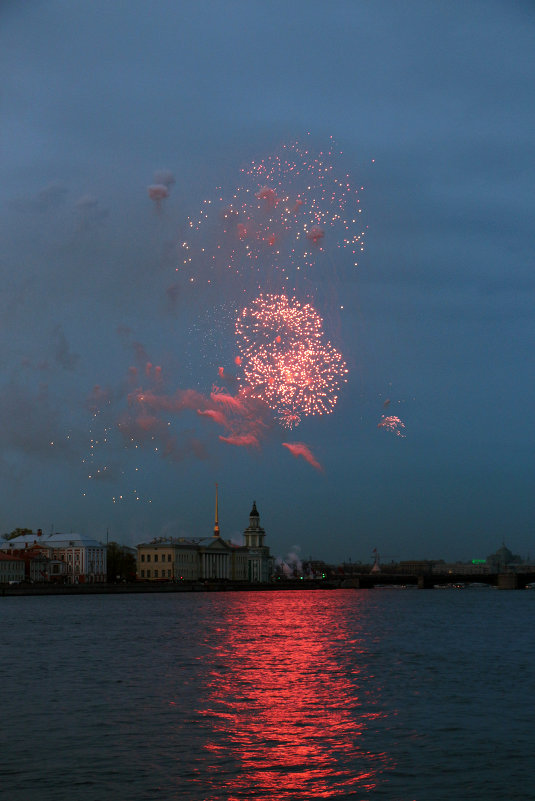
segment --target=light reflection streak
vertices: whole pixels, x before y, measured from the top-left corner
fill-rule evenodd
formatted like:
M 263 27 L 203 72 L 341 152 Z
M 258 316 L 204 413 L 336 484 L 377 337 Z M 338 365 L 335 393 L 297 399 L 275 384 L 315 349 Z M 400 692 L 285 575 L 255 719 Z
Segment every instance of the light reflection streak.
M 322 592 L 313 593 L 313 607 L 309 603 L 312 594 L 305 592 L 285 593 L 247 593 L 250 603 L 230 608 L 225 637 L 217 640 L 211 652 L 207 694 L 198 711 L 210 731 L 203 748 L 210 762 L 201 780 L 206 783 L 208 775 L 223 794 L 205 797 L 233 799 L 329 798 L 345 795 L 348 791 L 373 792 L 382 774 L 393 766 L 387 753 L 370 750 L 366 733 L 376 725 L 383 726 L 386 714 L 378 698 L 371 698 L 366 676 L 360 677 L 359 655 L 367 662 L 364 646 L 349 641 L 336 618 L 336 605 L 321 603 Z M 348 648 L 353 651 L 350 664 L 343 654 Z M 228 770 L 232 763 L 238 769 Z

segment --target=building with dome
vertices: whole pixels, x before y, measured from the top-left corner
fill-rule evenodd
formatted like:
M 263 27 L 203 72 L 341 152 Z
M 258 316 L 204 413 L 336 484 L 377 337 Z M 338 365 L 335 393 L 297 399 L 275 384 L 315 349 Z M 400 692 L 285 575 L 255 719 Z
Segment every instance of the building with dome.
M 505 570 L 509 566 L 518 565 L 523 561 L 519 555 L 515 554 L 503 543 L 501 547 L 494 553 L 487 556 L 486 561 L 489 566 L 499 571 Z

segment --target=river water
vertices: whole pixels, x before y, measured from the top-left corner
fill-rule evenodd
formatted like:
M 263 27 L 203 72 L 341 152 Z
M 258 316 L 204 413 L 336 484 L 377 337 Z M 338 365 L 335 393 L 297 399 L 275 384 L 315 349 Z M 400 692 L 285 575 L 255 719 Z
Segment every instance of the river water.
M 535 799 L 535 640 L 534 633 L 535 591 L 453 590 L 375 590 L 236 592 L 0 598 L 2 645 L 0 787 L 7 801 L 137 801 L 143 799 L 179 799 L 183 801 L 338 799 L 384 799 L 406 801 Z

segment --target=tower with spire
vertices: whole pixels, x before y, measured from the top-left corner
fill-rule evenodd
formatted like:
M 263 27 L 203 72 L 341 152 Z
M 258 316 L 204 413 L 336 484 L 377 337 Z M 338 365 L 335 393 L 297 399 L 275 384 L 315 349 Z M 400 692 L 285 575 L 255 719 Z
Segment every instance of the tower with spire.
M 216 490 L 215 495 L 215 516 L 214 533 L 214 537 L 220 537 L 220 531 L 218 519 L 218 485 L 216 482 L 215 486 Z

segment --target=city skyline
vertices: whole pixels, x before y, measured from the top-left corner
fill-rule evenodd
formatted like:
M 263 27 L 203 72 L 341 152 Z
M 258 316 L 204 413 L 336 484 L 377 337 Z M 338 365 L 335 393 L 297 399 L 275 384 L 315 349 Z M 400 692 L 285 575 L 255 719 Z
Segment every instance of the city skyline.
M 252 498 L 257 502 L 273 555 L 299 548 L 302 558 L 367 560 L 375 547 L 386 561 L 436 557 L 469 560 L 495 551 L 503 541 L 523 556 L 533 551 L 533 434 L 527 402 L 534 389 L 532 238 L 533 129 L 534 15 L 523 3 L 412 5 L 307 3 L 147 5 L 133 0 L 126 16 L 119 7 L 101 2 L 71 6 L 55 1 L 24 6 L 7 3 L 0 40 L 4 71 L 2 205 L 2 390 L 0 394 L 0 474 L 3 482 L 2 531 L 23 527 L 73 531 L 130 545 L 156 536 L 201 537 L 213 529 L 213 486 L 218 483 L 222 537 L 241 537 Z M 296 388 L 299 370 L 311 377 Z M 334 209 L 331 186 L 341 187 Z

